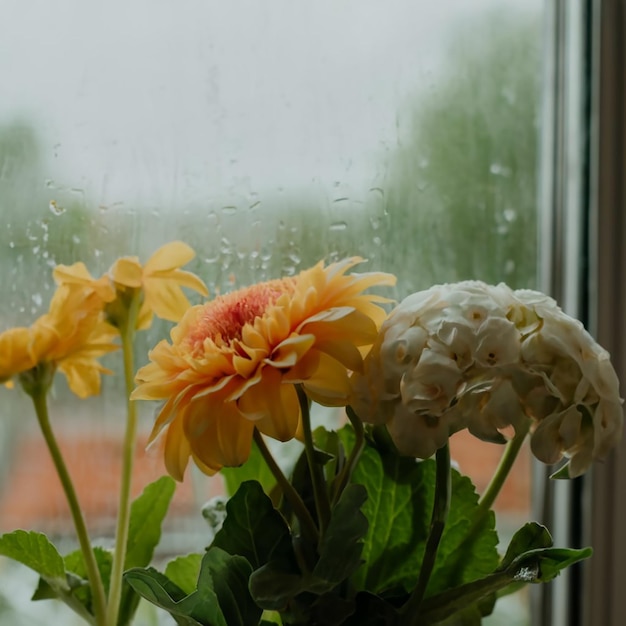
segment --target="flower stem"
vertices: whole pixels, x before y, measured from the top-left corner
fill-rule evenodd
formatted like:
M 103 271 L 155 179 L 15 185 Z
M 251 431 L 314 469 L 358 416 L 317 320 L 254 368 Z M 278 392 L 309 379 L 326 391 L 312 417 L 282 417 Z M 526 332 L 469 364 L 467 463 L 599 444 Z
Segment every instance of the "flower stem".
M 256 444 L 268 467 L 276 479 L 285 497 L 293 509 L 296 516 L 299 520 L 304 532 L 311 536 L 316 542 L 320 534 L 309 512 L 300 496 L 286 477 L 280 468 L 266 445 L 261 433 L 255 427 L 253 436 Z
M 46 398 L 47 389 L 43 386 L 33 389 L 31 395 L 40 427 L 60 480 L 69 506 L 86 569 L 87 576 L 91 590 L 94 616 L 97 626 L 105 624 L 106 597 L 102 580 L 83 516 L 73 484 L 50 424 Z
M 312 485 L 320 532 L 320 536 L 323 536 L 330 520 L 330 503 L 328 494 L 322 469 L 315 459 L 315 453 L 311 427 L 309 404 L 309 400 L 301 385 L 297 383 L 296 388 L 301 410 L 305 449 Z
M 354 429 L 355 437 L 355 443 L 347 460 L 339 475 L 336 490 L 333 497 L 333 505 L 337 502 L 349 481 L 353 471 L 357 464 L 364 447 L 365 442 L 363 424 L 352 408 L 353 407 L 347 406 L 346 413 Z
M 436 451 L 436 472 L 434 500 L 430 531 L 427 541 L 417 584 L 410 597 L 400 611 L 406 618 L 403 623 L 409 626 L 417 626 L 419 622 L 419 612 L 434 566 L 439 545 L 445 526 L 450 508 L 451 490 L 450 454 L 449 445 L 447 444 Z
M 507 444 L 494 474 L 493 475 L 489 484 L 483 493 L 479 501 L 479 507 L 476 515 L 476 519 L 481 518 L 486 512 L 490 510 L 493 504 L 500 492 L 517 457 L 530 428 L 530 419 L 525 419 L 521 427 L 516 431 L 514 436 Z
M 129 398 L 134 386 L 134 357 L 133 352 L 135 331 L 139 306 L 139 298 L 136 294 L 130 301 L 127 311 L 127 315 L 120 326 L 120 331 L 122 344 L 127 412 L 126 427 L 122 455 L 122 468 L 114 552 L 111 573 L 109 599 L 107 607 L 107 626 L 117 626 L 118 616 L 121 600 L 124 565 L 127 547 L 130 515 L 130 497 L 137 426 L 137 414 L 135 402 Z

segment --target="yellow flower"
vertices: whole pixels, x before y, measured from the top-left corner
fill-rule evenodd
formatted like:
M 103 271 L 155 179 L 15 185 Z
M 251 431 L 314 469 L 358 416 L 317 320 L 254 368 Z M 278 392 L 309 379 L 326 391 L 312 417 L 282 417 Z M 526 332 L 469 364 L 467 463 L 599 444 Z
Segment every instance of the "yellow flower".
M 17 374 L 30 369 L 36 364 L 32 349 L 33 339 L 30 328 L 22 327 L 15 327 L 0 333 L 0 383 L 6 383 L 11 386 L 10 379 Z
M 371 345 L 386 314 L 380 304 L 388 299 L 362 292 L 375 285 L 394 285 L 395 277 L 385 273 L 345 274 L 363 259 L 352 258 L 325 267 L 322 262 L 294 277 L 273 280 L 244 288 L 188 310 L 178 326 L 171 331 L 171 343 L 162 340 L 150 353 L 151 362 L 137 372 L 138 387 L 132 394 L 133 399 L 166 400 L 157 418 L 150 442 L 165 428 L 165 462 L 170 475 L 181 481 L 190 456 L 203 471 L 210 474 L 225 466 L 238 466 L 247 460 L 255 427 L 265 434 L 283 441 L 293 438 L 300 424 L 300 409 L 295 384 L 301 383 L 309 397 L 325 405 L 345 406 L 350 389 L 349 370 L 362 370 L 362 352 Z
M 115 288 L 106 274 L 98 279 L 94 279 L 87 269 L 84 263 L 77 262 L 70 266 L 58 265 L 53 270 L 53 276 L 58 285 L 73 285 L 79 287 L 93 290 L 104 303 L 112 302 L 116 296 Z
M 114 329 L 103 320 L 101 313 L 101 299 L 92 289 L 79 289 L 64 285 L 58 288 L 53 297 L 48 312 L 40 317 L 29 327 L 12 328 L 0 334 L 0 348 L 2 356 L 0 363 L 0 380 L 4 381 L 44 364 L 51 365 L 54 370 L 58 369 L 66 376 L 70 389 L 81 398 L 100 393 L 100 373 L 109 373 L 96 359 L 102 355 L 118 347 L 111 342 L 116 334 Z
M 141 289 L 143 296 L 142 304 L 139 312 L 137 328 L 144 329 L 150 326 L 154 314 L 161 318 L 171 321 L 179 321 L 190 305 L 181 288 L 188 287 L 205 296 L 209 294 L 202 280 L 192 273 L 179 269 L 195 257 L 195 253 L 187 244 L 175 240 L 159 248 L 142 267 L 137 257 L 122 257 L 116 261 L 105 275 L 98 279 L 93 278 L 82 263 L 76 263 L 70 266 L 57 266 L 54 271 L 54 276 L 58 283 L 89 287 L 97 293 L 104 303 L 109 303 L 107 310 L 110 314 L 115 308 L 115 300 Z
M 137 257 L 125 257 L 117 260 L 111 268 L 109 273 L 118 292 L 127 289 L 143 289 L 144 299 L 139 314 L 138 328 L 147 328 L 151 323 L 153 314 L 170 321 L 178 322 L 191 305 L 180 287 L 184 286 L 194 290 L 204 296 L 208 296 L 208 291 L 202 280 L 192 273 L 179 269 L 194 258 L 195 253 L 186 243 L 174 241 L 158 249 L 142 267 Z

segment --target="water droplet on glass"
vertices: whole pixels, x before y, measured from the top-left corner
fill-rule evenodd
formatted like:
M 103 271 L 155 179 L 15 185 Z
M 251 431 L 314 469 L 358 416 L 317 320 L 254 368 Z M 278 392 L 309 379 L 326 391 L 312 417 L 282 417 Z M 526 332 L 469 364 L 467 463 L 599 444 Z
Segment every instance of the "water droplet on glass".
M 15 243 L 12 241 L 9 242 L 9 246 L 12 250 L 15 246 Z
M 374 245 L 379 246 L 382 244 L 382 239 L 379 237 L 377 236 L 373 238 L 372 241 Z
M 37 293 L 36 293 L 31 296 L 31 298 L 34 304 L 38 307 L 42 306 L 42 298 L 41 294 Z
M 66 210 L 65 208 L 59 206 L 55 200 L 51 200 L 49 203 L 49 208 L 50 210 L 53 214 L 58 216 L 63 214 Z
M 511 169 L 504 166 L 498 163 L 493 163 L 490 167 L 490 173 L 494 175 L 499 175 L 505 177 L 511 176 Z
M 336 222 L 332 223 L 329 227 L 329 230 L 334 231 L 343 231 L 347 229 L 347 223 L 344 221 L 338 221 L 340 222 Z
M 225 206 L 221 209 L 223 214 L 228 215 L 232 215 L 236 213 L 237 212 L 237 208 L 236 206 L 228 205 L 230 206 Z
M 80 244 L 81 241 L 79 236 L 75 234 L 72 236 L 72 240 L 74 244 Z
M 515 209 L 510 208 L 506 208 L 503 212 L 503 216 L 505 220 L 509 222 L 513 222 L 517 217 L 517 213 Z
M 512 274 L 515 270 L 515 261 L 511 259 L 510 259 L 506 261 L 504 268 L 505 273 L 508 274 Z

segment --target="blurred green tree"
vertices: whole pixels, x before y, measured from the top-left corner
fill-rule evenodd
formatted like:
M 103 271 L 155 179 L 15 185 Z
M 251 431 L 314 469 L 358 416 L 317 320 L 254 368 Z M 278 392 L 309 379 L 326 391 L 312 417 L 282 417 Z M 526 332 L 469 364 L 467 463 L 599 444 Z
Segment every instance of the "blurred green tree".
M 398 148 L 389 160 L 385 186 L 386 206 L 384 244 L 379 257 L 384 267 L 398 274 L 401 284 L 410 292 L 434 283 L 467 279 L 479 279 L 494 283 L 504 281 L 514 287 L 532 287 L 536 281 L 538 126 L 540 79 L 541 29 L 537 18 L 516 14 L 506 17 L 498 16 L 476 28 L 467 25 L 450 46 L 442 71 L 429 91 L 409 108 L 407 133 L 400 134 Z

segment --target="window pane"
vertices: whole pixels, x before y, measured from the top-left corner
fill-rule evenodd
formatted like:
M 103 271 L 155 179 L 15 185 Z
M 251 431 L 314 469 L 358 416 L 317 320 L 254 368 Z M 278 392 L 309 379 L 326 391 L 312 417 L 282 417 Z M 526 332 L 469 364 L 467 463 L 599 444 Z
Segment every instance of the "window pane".
M 144 259 L 162 244 L 177 238 L 188 242 L 199 254 L 190 267 L 203 278 L 213 295 L 266 278 L 295 273 L 322 258 L 333 260 L 356 254 L 370 260 L 366 267 L 398 274 L 397 299 L 438 282 L 475 278 L 520 287 L 535 286 L 538 112 L 543 2 L 450 1 L 443 3 L 410 0 L 295 3 L 284 0 L 270 2 L 109 2 L 95 7 L 76 0 L 9 2 L 0 29 L 0 253 L 2 257 L 0 318 L 3 328 L 29 322 L 46 309 L 53 289 L 51 270 L 56 264 L 83 260 L 94 275 L 105 271 L 119 255 L 137 255 Z M 115 512 L 123 404 L 115 401 L 120 376 L 106 380 L 103 397 L 76 403 L 59 380 L 50 410 L 71 467 L 85 481 L 77 486 L 95 535 L 110 536 Z M 2 390 L 0 532 L 22 526 L 63 536 L 71 526 L 28 402 L 17 391 Z M 197 549 L 205 530 L 197 508 L 220 487 L 214 482 L 193 473 L 178 490 L 165 544 L 173 550 Z M 499 455 L 500 448 L 459 437 L 454 441 L 456 458 L 481 488 L 491 469 L 482 462 L 486 454 Z M 529 484 L 522 478 L 501 501 L 514 520 L 527 513 Z M 138 448 L 136 491 L 163 471 L 160 457 Z M 136 353 L 139 364 L 169 325 L 156 322 Z M 152 425 L 152 414 L 142 406 L 142 441 Z

